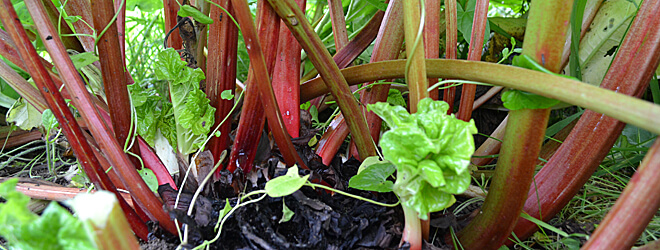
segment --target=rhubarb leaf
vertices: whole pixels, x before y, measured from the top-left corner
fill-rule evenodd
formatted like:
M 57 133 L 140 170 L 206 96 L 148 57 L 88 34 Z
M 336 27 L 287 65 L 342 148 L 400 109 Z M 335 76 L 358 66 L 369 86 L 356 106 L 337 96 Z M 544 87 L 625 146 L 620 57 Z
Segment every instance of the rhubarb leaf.
M 158 59 L 155 63 L 155 72 L 159 80 L 164 80 L 168 81 L 169 90 L 171 102 L 171 109 L 174 120 L 169 119 L 169 110 L 165 103 L 162 106 L 162 111 L 166 111 L 166 113 L 161 113 L 161 119 L 158 125 L 165 127 L 161 132 L 170 142 L 174 141 L 179 152 L 185 155 L 195 152 L 202 147 L 214 121 L 215 108 L 209 105 L 209 101 L 206 96 L 199 88 L 199 82 L 205 78 L 203 71 L 199 68 L 193 69 L 186 66 L 186 62 L 181 60 L 178 53 L 174 49 L 170 48 L 158 53 Z
M 473 136 L 477 131 L 474 121 L 467 122 L 459 120 L 447 114 L 448 105 L 441 101 L 432 101 L 429 97 L 420 101 L 418 105 L 418 112 L 414 114 L 409 114 L 401 106 L 391 106 L 385 103 L 369 104 L 368 108 L 377 114 L 392 128 L 384 133 L 380 142 L 384 158 L 395 165 L 397 172 L 397 177 L 392 190 L 400 197 L 402 204 L 416 211 L 421 219 L 426 219 L 428 213 L 442 210 L 455 202 L 453 195 L 464 192 L 470 184 L 470 176 L 468 170 L 470 158 L 475 149 Z

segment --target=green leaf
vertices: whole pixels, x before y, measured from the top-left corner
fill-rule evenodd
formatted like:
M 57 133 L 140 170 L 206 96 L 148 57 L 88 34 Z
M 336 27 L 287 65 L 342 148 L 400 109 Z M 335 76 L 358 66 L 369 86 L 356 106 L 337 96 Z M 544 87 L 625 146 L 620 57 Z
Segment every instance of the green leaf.
M 550 108 L 560 103 L 560 101 L 527 92 L 513 89 L 511 89 L 504 92 L 501 97 L 503 102 L 504 107 L 510 110 L 531 109 L 543 109 Z
M 382 11 L 386 11 L 388 6 L 388 4 L 380 0 L 366 0 L 368 3 L 374 6 L 380 10 Z
M 0 204 L 0 235 L 7 240 L 10 246 L 16 249 L 96 249 L 96 245 L 91 237 L 91 235 L 79 220 L 72 216 L 69 211 L 59 206 L 56 202 L 52 202 L 44 211 L 40 217 L 30 212 L 27 206 L 30 198 L 14 189 L 19 179 L 10 179 L 0 184 L 0 194 L 6 202 Z
M 189 16 L 193 17 L 195 21 L 208 25 L 213 23 L 213 20 L 208 16 L 203 13 L 194 7 L 189 5 L 182 5 L 177 13 L 179 17 L 189 17 Z
M 91 64 L 99 60 L 99 59 L 94 53 L 90 52 L 85 52 L 81 53 L 70 55 L 70 57 L 76 69 L 81 69 L 81 68 Z
M 161 130 L 161 132 L 171 143 L 175 143 L 179 152 L 183 154 L 190 154 L 201 148 L 214 122 L 214 116 L 215 108 L 209 105 L 209 101 L 206 96 L 199 88 L 199 82 L 205 78 L 203 71 L 199 68 L 193 69 L 186 67 L 186 63 L 180 59 L 179 55 L 174 49 L 170 48 L 159 53 L 155 66 L 156 74 L 159 80 L 167 80 L 170 91 L 171 109 L 167 108 L 168 102 L 162 103 L 162 110 L 158 126 Z M 170 114 L 172 114 L 174 119 L 170 120 Z
M 282 217 L 278 223 L 288 222 L 294 215 L 295 213 L 287 207 L 283 198 L 282 202 L 283 204 L 282 213 Z
M 143 169 L 137 170 L 140 175 L 147 185 L 153 192 L 157 192 L 159 184 L 157 179 L 152 170 L 145 167 L 141 168 Z
M 215 227 L 215 230 L 217 230 L 223 218 L 232 210 L 232 206 L 231 206 L 229 201 L 227 197 L 224 208 L 219 212 L 218 220 Z
M 550 108 L 560 103 L 560 101 L 523 91 L 513 89 L 503 92 L 502 97 L 503 105 L 510 110 L 531 109 L 543 109 Z M 572 77 L 554 73 L 546 69 L 529 56 L 525 55 L 520 55 L 513 58 L 513 65 L 524 68 L 538 71 L 554 75 L 576 80 Z
M 82 19 L 82 17 L 77 15 L 75 16 L 68 16 L 64 17 L 65 20 L 70 23 L 74 23 Z
M 289 195 L 300 189 L 307 181 L 310 174 L 302 177 L 298 174 L 298 166 L 293 166 L 287 170 L 286 175 L 280 176 L 271 180 L 267 182 L 264 189 L 269 196 L 274 197 L 280 197 Z
M 16 102 L 8 112 L 6 117 L 6 121 L 15 125 L 24 130 L 30 130 L 41 125 L 42 125 L 42 116 L 36 108 L 22 99 L 17 100 Z
M 402 205 L 410 208 L 419 213 L 420 218 L 425 218 L 429 212 L 439 211 L 449 206 L 455 202 L 453 195 L 464 192 L 469 185 L 471 179 L 468 169 L 470 158 L 475 149 L 473 135 L 477 133 L 474 121 L 466 122 L 447 115 L 448 105 L 441 101 L 434 101 L 429 98 L 421 99 L 418 105 L 418 112 L 414 114 L 408 114 L 406 110 L 399 106 L 391 106 L 385 103 L 369 104 L 368 108 L 380 116 L 392 129 L 384 133 L 380 142 L 384 158 L 396 165 L 397 177 L 392 189 L 401 199 Z
M 157 78 L 161 80 L 173 81 L 177 81 L 182 78 L 185 73 L 186 69 L 186 62 L 181 60 L 179 55 L 173 48 L 169 48 L 158 53 L 157 59 L 154 64 L 154 68 Z
M 42 123 L 46 131 L 49 131 L 58 127 L 59 127 L 59 123 L 50 109 L 46 109 L 42 114 Z
M 225 90 L 221 92 L 221 98 L 225 100 L 232 100 L 234 97 L 233 93 L 232 95 L 232 90 Z
M 378 160 L 378 157 L 372 156 L 365 159 L 358 170 L 358 174 L 352 177 L 349 181 L 349 187 L 361 190 L 381 192 L 392 192 L 393 182 L 386 179 L 396 171 L 395 166 L 390 162 Z
M 398 106 L 407 107 L 407 105 L 406 101 L 403 97 L 402 93 L 399 90 L 390 88 L 389 91 L 387 99 L 387 103 L 392 104 L 390 105 Z
M 192 132 L 199 135 L 204 134 L 204 135 L 209 133 L 210 129 L 213 125 L 215 108 L 209 105 L 210 100 L 206 98 L 206 94 L 199 89 L 195 89 L 189 93 L 187 102 L 185 104 L 186 109 L 182 109 L 178 120 L 183 127 L 187 129 L 192 129 Z

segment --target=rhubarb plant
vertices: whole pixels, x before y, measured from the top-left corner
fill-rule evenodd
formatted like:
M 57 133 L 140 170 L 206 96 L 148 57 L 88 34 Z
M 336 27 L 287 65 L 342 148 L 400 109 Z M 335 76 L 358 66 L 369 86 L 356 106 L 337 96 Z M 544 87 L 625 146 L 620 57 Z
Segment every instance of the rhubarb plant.
M 369 109 L 381 117 L 391 129 L 383 134 L 380 144 L 385 159 L 393 163 L 397 169 L 396 180 L 392 188 L 399 197 L 404 208 L 414 210 L 420 219 L 428 219 L 428 213 L 439 211 L 451 205 L 455 202 L 454 194 L 460 194 L 468 188 L 471 179 L 468 168 L 470 158 L 475 149 L 473 137 L 477 130 L 473 120 L 467 122 L 456 119 L 453 115 L 447 115 L 448 104 L 442 101 L 434 101 L 429 98 L 420 100 L 417 113 L 409 114 L 402 106 L 393 106 L 382 102 L 368 105 Z
M 214 115 L 215 109 L 210 105 L 205 93 L 199 87 L 200 80 L 206 79 L 203 72 L 200 68 L 194 69 L 186 66 L 186 62 L 181 60 L 179 54 L 172 48 L 159 52 L 158 59 L 155 63 L 155 71 L 157 78 L 168 82 L 171 103 L 167 102 L 165 98 L 160 98 L 153 94 L 153 91 L 136 86 L 131 88 L 133 101 L 138 117 L 138 133 L 144 137 L 152 146 L 158 129 L 173 147 L 177 147 L 179 152 L 183 154 L 193 153 L 201 148 L 214 122 Z

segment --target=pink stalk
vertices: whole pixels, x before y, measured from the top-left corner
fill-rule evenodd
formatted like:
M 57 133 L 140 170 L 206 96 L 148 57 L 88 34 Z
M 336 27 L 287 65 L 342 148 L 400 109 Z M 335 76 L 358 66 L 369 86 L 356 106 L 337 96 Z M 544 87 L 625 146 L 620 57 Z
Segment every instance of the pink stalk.
M 587 109 L 582 116 L 574 129 L 555 154 L 536 176 L 536 188 L 529 189 L 529 197 L 525 204 L 525 212 L 534 217 L 547 221 L 560 211 L 574 196 L 589 178 L 617 139 L 625 124 L 615 119 Z M 656 17 L 660 9 L 660 1 L 644 1 L 605 77 L 601 84 L 601 88 L 613 90 L 626 95 L 640 95 L 647 85 L 660 61 L 660 28 L 660 20 Z M 525 239 L 539 228 L 536 224 L 524 219 L 519 219 L 514 231 L 520 239 Z M 536 198 L 537 191 L 540 199 Z
M 229 90 L 233 95 L 235 92 L 235 86 L 237 58 L 238 28 L 228 16 L 234 11 L 229 0 L 215 0 L 214 3 L 218 4 L 231 13 L 226 13 L 215 5 L 211 5 L 210 10 L 210 17 L 214 19 L 214 23 L 209 25 L 208 60 L 206 72 L 206 92 L 212 106 L 216 108 L 214 129 L 228 115 L 234 103 L 234 100 L 225 100 L 221 98 L 221 92 Z M 227 121 L 219 127 L 220 136 L 211 138 L 207 147 L 211 152 L 216 160 L 220 159 L 221 153 L 230 146 L 230 141 L 229 134 L 231 130 L 231 121 Z M 220 170 L 215 173 L 218 174 Z
M 471 34 L 468 56 L 468 60 L 475 61 L 480 61 L 483 47 L 484 36 L 487 20 L 487 16 L 489 0 L 477 0 L 475 8 L 473 23 Z M 475 98 L 476 85 L 472 84 L 464 84 L 462 90 L 459 110 L 457 114 L 457 118 L 466 121 L 470 121 L 473 108 L 474 97 Z
M 445 0 L 446 33 L 445 38 L 446 38 L 445 57 L 447 59 L 457 59 L 457 4 L 456 0 Z M 443 100 L 449 104 L 448 114 L 453 113 L 456 88 L 454 86 L 444 90 Z
M 301 59 L 301 51 L 302 47 L 298 44 L 296 39 L 288 29 L 283 21 L 280 21 L 279 38 L 276 62 L 272 79 L 273 89 L 288 132 L 291 136 L 295 138 L 299 137 L 300 127 L 300 93 Z M 297 0 L 299 7 L 304 11 L 307 0 Z
M 56 31 L 53 26 L 44 21 L 47 19 L 40 5 L 34 0 L 26 1 L 34 21 L 38 23 L 37 28 L 46 48 L 50 54 L 61 76 L 67 84 L 69 93 L 74 96 L 73 101 L 91 130 L 92 134 L 99 144 L 100 148 L 106 155 L 114 167 L 113 170 L 118 172 L 118 174 L 134 196 L 137 204 L 141 206 L 150 214 L 163 225 L 165 229 L 172 233 L 176 232 L 174 224 L 170 219 L 168 214 L 162 210 L 162 204 L 151 191 L 137 172 L 134 165 L 123 151 L 122 148 L 114 138 L 108 131 L 110 131 L 102 120 L 92 100 L 91 95 L 87 90 L 83 82 L 60 41 Z M 36 53 L 30 57 L 37 58 Z M 123 73 L 120 78 L 123 79 Z
M 660 140 L 656 139 L 656 141 L 647 153 L 644 159 L 613 207 L 596 229 L 585 246 L 581 249 L 631 249 L 654 216 L 660 207 L 660 167 Z

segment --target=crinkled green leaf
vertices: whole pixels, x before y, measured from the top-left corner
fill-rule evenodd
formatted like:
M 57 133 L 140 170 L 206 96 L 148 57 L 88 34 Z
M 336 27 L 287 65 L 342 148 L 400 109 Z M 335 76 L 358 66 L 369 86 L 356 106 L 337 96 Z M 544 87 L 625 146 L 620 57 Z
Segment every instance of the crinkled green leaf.
M 407 105 L 406 101 L 403 97 L 402 93 L 399 90 L 391 88 L 390 87 L 387 99 L 387 103 L 397 106 L 407 107 Z
M 466 122 L 446 114 L 448 107 L 446 103 L 425 98 L 418 103 L 418 113 L 410 114 L 401 107 L 394 107 L 384 103 L 379 103 L 367 106 L 390 125 L 392 129 L 384 133 L 380 142 L 384 157 L 395 165 L 397 170 L 397 178 L 392 190 L 401 198 L 402 205 L 406 206 L 419 213 L 420 217 L 426 217 L 427 213 L 441 210 L 451 205 L 455 201 L 453 194 L 463 193 L 469 185 L 471 179 L 468 170 L 470 158 L 475 149 L 473 136 L 477 131 L 474 121 Z
M 188 99 L 185 105 L 186 109 L 181 110 L 179 121 L 184 128 L 192 129 L 194 134 L 208 134 L 213 124 L 215 108 L 209 105 L 210 100 L 206 98 L 206 94 L 199 89 L 195 89 L 189 93 Z
M 289 195 L 300 189 L 307 181 L 310 175 L 303 176 L 301 177 L 298 173 L 298 166 L 293 166 L 287 170 L 286 175 L 280 176 L 270 180 L 266 184 L 264 189 L 269 196 L 274 197 L 280 197 Z
M 398 106 L 392 106 L 387 103 L 381 102 L 376 103 L 367 105 L 369 111 L 371 111 L 378 115 L 385 122 L 386 122 L 389 127 L 395 128 L 401 124 L 407 122 L 410 115 L 404 107 Z
M 37 219 L 37 215 L 31 213 L 28 209 L 29 197 L 15 190 L 18 180 L 17 178 L 13 178 L 0 183 L 0 196 L 7 201 L 0 204 L 0 230 L 0 235 L 10 242 L 15 242 L 17 238 L 14 236 L 14 232 L 21 230 L 22 225 L 27 224 Z
M 420 175 L 432 186 L 434 187 L 445 186 L 445 181 L 444 176 L 442 170 L 435 161 L 431 160 L 423 160 L 419 162 Z
M 397 166 L 408 165 L 417 166 L 418 162 L 424 159 L 432 152 L 438 152 L 439 148 L 429 137 L 425 135 L 423 130 L 415 126 L 408 126 L 404 127 L 397 127 L 383 134 L 380 144 L 385 159 L 392 162 Z
M 383 192 L 392 192 L 393 182 L 386 179 L 396 171 L 395 167 L 391 162 L 385 161 L 379 161 L 377 157 L 367 157 L 361 165 L 357 175 L 353 176 L 349 181 L 349 187 L 361 190 Z
M 463 171 L 461 174 L 451 173 L 451 171 L 446 171 L 444 174 L 445 182 L 444 186 L 439 187 L 439 190 L 443 192 L 455 194 L 459 194 L 465 192 L 470 185 L 471 177 L 469 171 Z
M 205 95 L 199 88 L 199 82 L 205 78 L 203 71 L 199 68 L 193 69 L 186 67 L 186 63 L 180 59 L 179 55 L 172 48 L 159 52 L 157 62 L 155 63 L 156 73 L 157 77 L 161 80 L 167 80 L 170 91 L 170 96 L 174 121 L 164 119 L 169 117 L 169 110 L 165 117 L 161 112 L 161 119 L 158 125 L 162 133 L 170 142 L 175 141 L 179 152 L 183 154 L 190 154 L 201 148 L 214 122 L 214 115 L 215 109 L 209 105 L 209 102 Z M 162 111 L 167 111 L 164 103 Z M 174 136 L 170 128 L 174 128 L 175 131 Z

